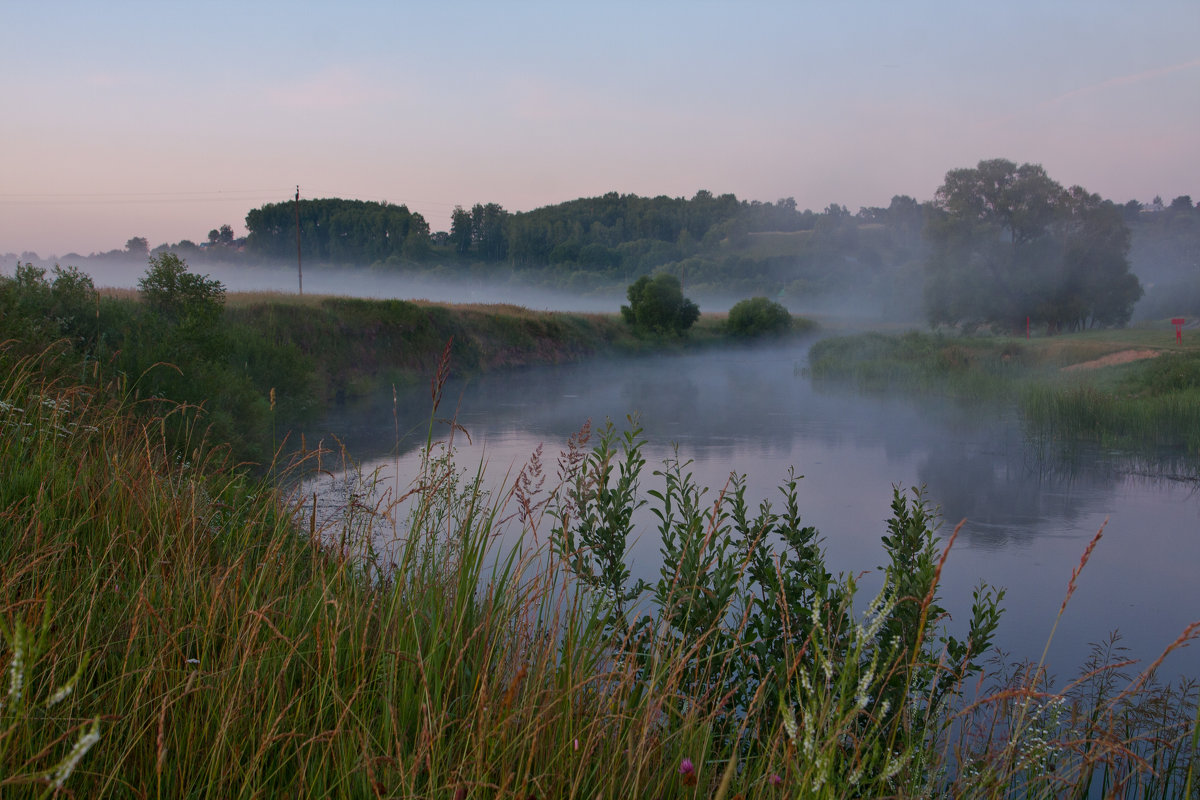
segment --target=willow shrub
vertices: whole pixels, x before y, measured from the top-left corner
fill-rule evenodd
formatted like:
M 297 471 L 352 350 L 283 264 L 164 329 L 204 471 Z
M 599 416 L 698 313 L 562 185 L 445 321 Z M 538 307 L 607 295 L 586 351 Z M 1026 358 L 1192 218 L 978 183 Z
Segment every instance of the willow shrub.
M 942 562 L 934 534 L 934 519 L 921 492 L 895 492 L 883 548 L 888 558 L 884 588 L 861 620 L 854 617 L 854 579 L 829 573 L 816 529 L 801 522 L 794 473 L 780 488 L 780 505 L 748 506 L 744 476 L 735 476 L 713 497 L 695 483 L 686 463 L 674 458 L 658 473 L 666 488 L 648 491 L 661 545 L 662 565 L 656 580 L 630 582 L 627 561 L 633 513 L 645 500 L 639 492 L 642 438 L 637 426 L 619 434 L 610 422 L 568 483 L 567 501 L 558 508 L 554 544 L 577 577 L 592 588 L 618 646 L 617 656 L 646 687 L 670 684 L 675 690 L 661 702 L 668 719 L 702 712 L 713 715 L 715 736 L 736 752 L 759 755 L 783 720 L 794 738 L 798 716 L 805 732 L 797 742 L 817 769 L 804 779 L 812 786 L 838 773 L 881 791 L 891 786 L 903 766 L 911 778 L 925 767 L 927 745 L 940 735 L 945 701 L 956 695 L 967 676 L 979 671 L 999 620 L 1002 592 L 980 589 L 964 641 L 939 628 L 944 612 L 936 595 Z

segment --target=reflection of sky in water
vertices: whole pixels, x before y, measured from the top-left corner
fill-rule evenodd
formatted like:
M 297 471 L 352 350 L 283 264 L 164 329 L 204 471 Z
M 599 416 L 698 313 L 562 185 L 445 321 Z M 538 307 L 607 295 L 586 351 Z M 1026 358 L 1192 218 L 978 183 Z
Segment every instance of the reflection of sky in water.
M 592 363 L 506 373 L 448 385 L 440 416 L 456 411 L 474 443 L 455 437 L 458 462 L 472 470 L 485 458 L 492 481 L 516 472 L 542 442 L 548 482 L 553 478 L 554 460 L 569 436 L 590 417 L 598 428 L 607 417 L 623 423 L 626 414 L 638 412 L 647 438 L 644 490 L 660 484 L 651 474 L 677 446 L 700 485 L 719 491 L 731 471 L 749 475 L 749 500 L 774 499 L 791 466 L 803 477 L 798 486 L 801 512 L 823 534 L 831 570 L 859 573 L 884 562 L 879 540 L 890 512 L 892 487 L 922 485 L 946 517 L 945 536 L 959 519 L 967 520 L 944 573 L 944 604 L 965 625 L 973 589 L 981 580 L 1009 588 L 999 645 L 1021 656 L 1038 659 L 1078 558 L 1107 516 L 1109 523 L 1055 636 L 1050 662 L 1067 674 L 1086 656 L 1087 646 L 1117 628 L 1136 655 L 1149 661 L 1200 614 L 1200 593 L 1192 585 L 1200 559 L 1200 504 L 1195 483 L 1152 477 L 1159 465 L 1118 463 L 1103 454 L 1087 453 L 1067 461 L 1025 442 L 1011 411 L 964 409 L 935 398 L 867 397 L 831 389 L 816 390 L 801 373 L 803 349 L 764 351 L 724 351 L 703 355 Z M 428 431 L 428 387 L 402 395 L 395 409 L 390 394 L 328 418 L 307 434 L 310 443 L 324 433 L 335 433 L 364 466 L 399 472 L 402 485 L 416 473 L 416 451 Z M 650 519 L 631 554 L 635 576 L 650 577 L 657 568 L 658 546 Z M 1200 674 L 1199 644 L 1170 662 L 1191 674 Z M 1168 465 L 1167 472 L 1186 470 L 1188 465 Z

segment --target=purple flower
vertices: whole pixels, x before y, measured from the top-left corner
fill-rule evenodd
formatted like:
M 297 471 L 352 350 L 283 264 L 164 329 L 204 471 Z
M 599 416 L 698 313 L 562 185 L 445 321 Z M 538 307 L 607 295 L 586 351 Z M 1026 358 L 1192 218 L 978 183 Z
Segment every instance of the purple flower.
M 773 786 L 777 787 L 782 786 L 783 782 L 782 777 L 778 774 L 772 773 L 769 778 L 769 783 Z
M 685 786 L 692 786 L 696 784 L 697 779 L 695 773 L 695 768 L 693 763 L 690 758 L 684 757 L 680 763 L 679 772 L 682 777 L 683 782 Z

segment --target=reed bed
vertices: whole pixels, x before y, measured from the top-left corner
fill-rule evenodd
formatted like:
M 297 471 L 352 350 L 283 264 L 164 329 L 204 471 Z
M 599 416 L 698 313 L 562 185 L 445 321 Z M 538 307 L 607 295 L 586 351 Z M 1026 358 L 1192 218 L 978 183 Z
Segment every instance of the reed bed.
M 271 483 L 249 477 L 196 427 L 181 448 L 167 445 L 167 418 L 130 414 L 131 399 L 108 387 L 55 380 L 51 354 L 22 358 L 3 348 L 0 359 L 0 691 L 0 793 L 7 797 L 538 797 L 862 797 L 1195 796 L 1196 687 L 1162 687 L 1109 651 L 1065 690 L 1047 687 L 1044 665 L 1008 665 L 972 672 L 987 650 L 987 635 L 960 641 L 944 635 L 936 589 L 952 543 L 938 544 L 921 497 L 898 492 L 883 546 L 895 564 L 880 595 L 861 609 L 851 578 L 826 574 L 815 531 L 803 525 L 786 487 L 780 508 L 747 509 L 735 481 L 714 495 L 693 484 L 684 463 L 663 466 L 668 489 L 649 496 L 640 490 L 637 430 L 580 432 L 552 467 L 536 457 L 505 492 L 486 494 L 477 471 L 464 473 L 433 446 L 405 498 L 355 496 L 328 526 L 319 526 L 307 498 L 285 499 Z M 650 500 L 669 556 L 654 586 L 631 585 L 621 567 L 631 508 Z M 981 591 L 976 604 L 982 634 L 999 619 L 998 598 Z M 315 453 L 277 470 L 283 477 L 316 468 Z M 527 546 L 502 547 L 514 527 Z M 1190 628 L 1166 653 L 1196 637 Z
M 883 392 L 898 390 L 920 395 L 948 395 L 961 402 L 1015 402 L 1029 434 L 1063 442 L 1094 442 L 1135 452 L 1171 449 L 1190 454 L 1200 453 L 1200 352 L 1192 348 L 1170 350 L 1159 343 L 1159 357 L 1101 368 L 1065 373 L 1062 368 L 1086 363 L 1148 341 L 1157 332 L 1133 331 L 1129 332 L 1041 338 L 1030 342 L 1002 337 L 967 337 L 911 332 L 896 336 L 873 333 L 824 339 L 810 350 L 810 373 L 816 381 L 850 382 L 865 391 Z
M 1200 356 L 1195 353 L 1168 353 L 1132 368 L 1126 367 L 1107 388 L 1076 382 L 1061 386 L 1031 386 L 1022 394 L 1021 409 L 1027 425 L 1036 433 L 1064 439 L 1088 440 L 1129 448 L 1161 447 L 1174 448 L 1194 455 L 1200 452 Z

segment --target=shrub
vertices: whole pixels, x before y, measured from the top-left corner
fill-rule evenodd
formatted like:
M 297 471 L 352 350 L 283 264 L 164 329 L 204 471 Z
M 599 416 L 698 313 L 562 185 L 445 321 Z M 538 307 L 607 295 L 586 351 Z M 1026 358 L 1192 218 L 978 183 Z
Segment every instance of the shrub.
M 91 278 L 73 266 L 63 267 L 56 265 L 53 269 L 53 282 L 47 280 L 46 271 L 29 263 L 23 264 L 18 263 L 13 277 L 0 276 L 0 337 L 25 338 L 32 344 L 62 337 L 68 338 L 73 345 L 80 345 L 96 337 L 97 295 Z
M 645 275 L 628 287 L 627 294 L 630 304 L 620 308 L 625 321 L 639 331 L 662 334 L 669 333 L 684 334 L 699 317 L 699 308 L 695 303 L 683 296 L 679 278 L 668 274 L 660 274 L 652 278 Z
M 737 302 L 730 310 L 727 323 L 728 331 L 733 335 L 743 337 L 756 337 L 768 335 L 779 335 L 787 332 L 791 327 L 791 316 L 785 307 L 764 297 L 755 297 Z
M 186 263 L 173 253 L 165 252 L 149 259 L 149 268 L 138 284 L 139 291 L 150 308 L 171 322 L 179 323 L 192 321 L 213 322 L 219 317 L 224 304 L 225 288 L 220 281 L 188 272 Z

